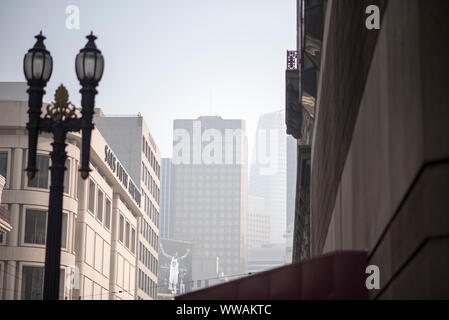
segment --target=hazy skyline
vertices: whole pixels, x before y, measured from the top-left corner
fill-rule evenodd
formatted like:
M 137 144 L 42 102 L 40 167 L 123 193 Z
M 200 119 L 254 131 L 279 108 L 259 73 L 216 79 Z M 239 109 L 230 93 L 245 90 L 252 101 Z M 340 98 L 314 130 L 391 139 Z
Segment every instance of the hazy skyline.
M 105 72 L 98 88 L 96 106 L 102 108 L 105 114 L 142 114 L 164 157 L 171 157 L 173 120 L 179 118 L 196 118 L 201 115 L 219 115 L 226 119 L 244 119 L 247 123 L 247 134 L 251 148 L 257 122 L 261 114 L 282 109 L 285 102 L 284 78 L 286 50 L 296 48 L 295 31 L 296 0 L 244 1 L 212 1 L 208 0 L 176 1 L 172 0 L 144 1 L 57 1 L 3 0 L 0 4 L 0 37 L 4 46 L 0 56 L 0 81 L 25 81 L 22 69 L 22 57 L 35 42 L 34 36 L 41 30 L 47 38 L 45 43 L 54 60 L 53 74 L 46 88 L 45 101 L 52 101 L 55 89 L 62 83 L 68 88 L 71 101 L 79 107 L 80 101 L 79 87 L 74 68 L 74 58 L 86 42 L 85 36 L 92 30 L 98 36 L 97 45 L 105 57 Z M 80 8 L 80 30 L 69 30 L 66 26 L 66 8 L 70 4 Z

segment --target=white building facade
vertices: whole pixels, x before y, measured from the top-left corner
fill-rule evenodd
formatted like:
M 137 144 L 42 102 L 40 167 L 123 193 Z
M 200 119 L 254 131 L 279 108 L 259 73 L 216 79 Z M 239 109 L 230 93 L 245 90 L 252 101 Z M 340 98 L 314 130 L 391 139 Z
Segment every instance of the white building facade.
M 78 172 L 80 155 L 81 137 L 80 133 L 68 133 L 66 150 L 68 154 L 64 184 L 62 246 L 61 254 L 60 299 L 98 300 L 103 299 L 138 299 L 138 251 L 140 219 L 145 213 L 139 185 L 135 183 L 129 174 L 98 130 L 92 131 L 90 166 L 92 170 L 87 180 L 82 180 Z M 50 156 L 52 135 L 42 133 L 39 137 L 37 162 L 38 172 L 33 180 L 28 180 L 25 170 L 28 154 L 28 135 L 25 127 L 27 120 L 27 106 L 26 83 L 1 83 L 0 88 L 0 153 L 6 157 L 5 184 L 2 197 L 2 203 L 10 213 L 10 223 L 12 227 L 0 244 L 0 299 L 42 299 L 45 254 L 46 226 L 50 181 Z M 23 96 L 18 95 L 10 96 L 8 92 L 23 92 Z
M 119 159 L 134 181 L 138 182 L 142 195 L 142 207 L 144 214 L 139 219 L 139 234 L 137 268 L 137 299 L 157 299 L 158 271 L 159 231 L 160 209 L 160 196 L 161 154 L 142 116 L 106 116 L 98 111 L 94 120 L 96 127 L 110 144 Z

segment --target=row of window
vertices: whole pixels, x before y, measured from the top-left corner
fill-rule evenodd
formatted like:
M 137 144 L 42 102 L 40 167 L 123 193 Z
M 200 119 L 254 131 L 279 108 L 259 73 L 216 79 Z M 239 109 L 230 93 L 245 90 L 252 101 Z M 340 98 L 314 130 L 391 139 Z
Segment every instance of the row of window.
M 144 201 L 144 210 L 147 215 L 153 222 L 158 228 L 159 226 L 159 213 L 158 211 L 152 202 L 151 202 L 149 197 L 143 191 Z
M 180 174 L 177 180 L 185 183 L 190 182 L 194 182 L 198 180 L 205 180 L 204 183 L 214 183 L 222 182 L 219 180 L 231 180 L 230 183 L 233 180 L 241 181 L 241 175 L 239 174 L 230 174 L 225 172 L 221 172 L 213 175 L 211 174 L 192 173 L 191 175 L 184 174 Z
M 135 253 L 135 246 L 136 234 L 135 229 L 131 226 L 130 222 L 126 220 L 124 216 L 120 213 L 119 230 L 119 239 L 127 248 L 131 250 L 132 253 Z
M 21 298 L 24 300 L 43 300 L 43 286 L 44 268 L 39 266 L 22 266 L 22 283 Z M 60 270 L 60 280 L 59 291 L 60 299 L 64 299 L 64 275 L 65 271 L 62 267 Z
M 142 150 L 154 171 L 159 180 L 160 177 L 160 166 L 158 162 L 146 139 L 143 136 L 142 145 Z
M 189 208 L 195 211 L 204 207 L 206 209 L 222 209 L 226 208 L 228 212 L 228 210 L 238 210 L 240 206 L 240 202 L 238 200 L 234 201 L 230 200 L 225 204 L 226 199 L 202 199 L 205 201 L 187 201 L 187 199 L 183 199 L 177 198 L 176 201 L 176 206 L 185 210 L 187 212 Z
M 141 243 L 139 243 L 139 259 L 153 274 L 157 275 L 157 265 L 158 261 L 157 260 L 145 246 Z
M 197 280 L 197 288 L 202 288 L 202 280 Z M 204 281 L 204 288 L 207 288 L 209 285 L 209 280 L 207 279 L 205 280 Z
M 36 165 L 37 171 L 33 179 L 28 180 L 27 186 L 33 188 L 37 188 L 48 189 L 50 184 L 50 174 L 49 169 L 51 165 L 51 158 L 47 155 L 37 155 L 36 160 Z M 8 152 L 4 151 L 0 151 L 0 173 L 6 180 L 8 172 Z M 64 193 L 69 193 L 69 183 L 71 171 L 70 170 L 70 160 L 66 159 L 65 165 L 67 169 L 64 175 Z
M 99 222 L 104 224 L 104 226 L 110 231 L 111 223 L 111 212 L 112 208 L 111 205 L 111 201 L 105 194 L 96 184 L 91 178 L 89 182 L 88 210 L 96 217 Z
M 160 191 L 156 183 L 152 177 L 149 171 L 143 162 L 142 163 L 142 180 L 148 189 L 153 196 L 157 203 L 159 203 Z
M 22 266 L 22 283 L 21 298 L 24 300 L 43 300 L 43 287 L 44 267 L 40 266 Z M 80 298 L 87 300 L 95 300 L 108 299 L 108 290 L 100 286 L 100 285 L 84 276 L 84 294 Z M 64 300 L 65 276 L 65 269 L 61 267 L 60 274 L 59 298 Z
M 157 251 L 158 251 L 158 236 L 147 222 L 143 219 L 141 219 L 142 222 L 140 227 L 140 231 L 141 233 L 150 245 Z
M 230 217 L 235 218 L 240 216 L 239 210 L 241 205 L 227 205 L 223 204 L 217 205 L 210 205 L 206 204 L 204 205 L 200 204 L 194 205 L 180 203 L 176 203 L 175 206 L 178 215 L 199 216 L 210 216 L 225 217 L 229 218 Z
M 47 217 L 47 212 L 42 210 L 27 209 L 25 213 L 25 226 L 24 243 L 31 244 L 45 245 L 46 241 Z M 63 212 L 62 226 L 61 247 L 63 248 L 67 248 L 67 228 L 68 214 Z
M 109 290 L 103 287 L 99 284 L 85 276 L 84 277 L 84 292 L 82 296 L 78 297 L 79 299 L 88 300 L 107 300 L 109 297 Z
M 183 194 L 181 193 L 187 194 L 189 193 L 193 195 L 197 194 L 201 195 L 202 194 L 206 194 L 224 196 L 231 199 L 239 199 L 240 195 L 240 190 L 239 186 L 233 185 L 224 185 L 202 183 L 200 182 L 196 185 L 193 183 L 189 185 L 181 184 L 177 181 L 175 185 L 175 190 L 177 194 Z
M 237 172 L 241 171 L 242 167 L 241 165 L 237 164 L 230 164 L 222 163 L 224 164 L 206 165 L 206 166 L 202 164 L 198 165 L 184 164 L 186 165 L 177 165 L 178 170 L 180 170 L 185 173 L 193 172 L 202 173 L 206 172 L 208 173 L 212 173 L 220 171 L 223 172 Z
M 157 284 L 147 275 L 141 270 L 139 268 L 139 278 L 138 280 L 139 288 L 143 291 L 148 295 L 154 299 L 156 299 L 157 291 Z

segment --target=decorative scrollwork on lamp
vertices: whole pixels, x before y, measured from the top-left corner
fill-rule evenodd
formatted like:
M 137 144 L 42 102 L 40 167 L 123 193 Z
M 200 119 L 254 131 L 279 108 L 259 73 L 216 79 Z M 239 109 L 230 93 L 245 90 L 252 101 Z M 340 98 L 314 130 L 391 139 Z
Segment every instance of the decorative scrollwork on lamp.
M 49 118 L 55 121 L 64 121 L 68 119 L 77 119 L 76 113 L 76 109 L 72 103 L 68 100 L 69 96 L 67 89 L 61 84 L 57 89 L 55 93 L 55 102 L 51 105 L 46 106 L 47 112 L 45 116 L 47 118 Z

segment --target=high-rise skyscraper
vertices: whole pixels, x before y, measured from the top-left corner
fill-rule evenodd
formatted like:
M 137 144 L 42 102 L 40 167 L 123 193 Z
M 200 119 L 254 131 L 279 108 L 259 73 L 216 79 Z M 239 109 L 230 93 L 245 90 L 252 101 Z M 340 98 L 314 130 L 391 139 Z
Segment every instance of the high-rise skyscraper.
M 265 205 L 265 199 L 261 197 L 252 196 L 248 196 L 248 203 L 247 226 L 247 246 L 248 250 L 260 246 L 260 245 L 270 243 L 270 208 Z
M 287 188 L 286 131 L 283 111 L 277 111 L 262 115 L 259 119 L 256 134 L 255 144 L 253 150 L 251 164 L 248 195 L 264 198 L 266 206 L 270 208 L 270 243 L 285 243 L 285 238 L 287 222 Z
M 171 158 L 162 158 L 161 167 L 161 186 L 160 219 L 160 225 L 159 230 L 161 238 L 172 238 L 172 230 L 171 226 L 172 220 L 172 195 L 173 191 L 172 176 L 172 165 Z
M 174 139 L 172 163 L 173 187 L 172 205 L 173 215 L 173 238 L 193 242 L 193 281 L 205 280 L 210 274 L 209 270 L 194 266 L 217 265 L 225 275 L 236 275 L 246 271 L 246 250 L 247 178 L 247 147 L 244 120 L 224 119 L 218 116 L 203 116 L 196 119 L 174 120 Z

